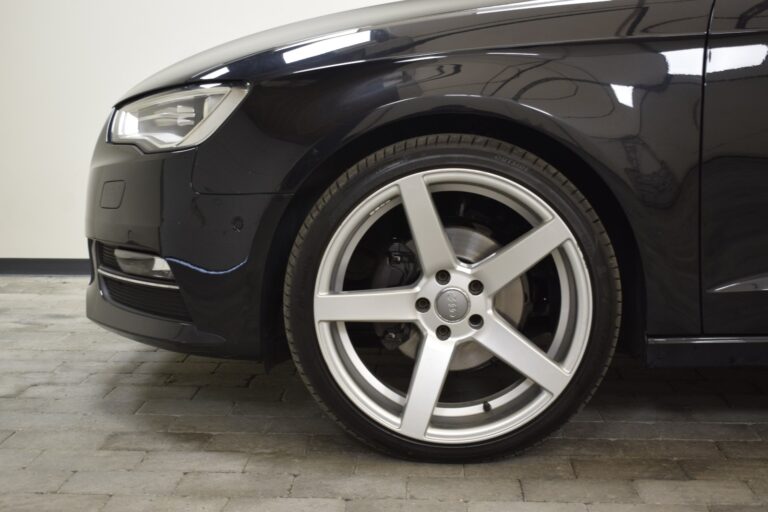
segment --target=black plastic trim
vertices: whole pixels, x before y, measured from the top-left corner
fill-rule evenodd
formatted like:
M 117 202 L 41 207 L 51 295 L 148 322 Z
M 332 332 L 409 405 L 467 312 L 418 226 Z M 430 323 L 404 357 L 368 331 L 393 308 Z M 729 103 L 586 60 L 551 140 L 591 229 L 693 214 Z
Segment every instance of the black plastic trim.
M 762 336 L 746 337 L 734 336 L 736 337 L 666 338 L 649 338 L 647 346 L 647 362 L 650 367 L 713 367 L 736 366 L 768 366 L 768 351 L 766 347 L 768 337 Z

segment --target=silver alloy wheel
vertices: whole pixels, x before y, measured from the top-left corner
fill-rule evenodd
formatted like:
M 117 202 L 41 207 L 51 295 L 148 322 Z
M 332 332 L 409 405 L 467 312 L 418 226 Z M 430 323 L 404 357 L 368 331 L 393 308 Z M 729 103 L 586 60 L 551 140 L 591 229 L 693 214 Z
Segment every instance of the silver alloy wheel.
M 317 275 L 314 298 L 315 327 L 324 361 L 343 394 L 370 418 L 394 432 L 413 439 L 442 444 L 468 443 L 496 438 L 531 421 L 548 408 L 569 384 L 581 361 L 590 332 L 592 317 L 592 293 L 588 269 L 572 232 L 560 216 L 538 195 L 517 183 L 486 171 L 450 168 L 420 172 L 390 183 L 365 198 L 341 223 L 325 251 Z M 485 196 L 510 207 L 533 227 L 528 233 L 475 264 L 466 264 L 457 259 L 432 199 L 432 193 L 454 191 Z M 343 290 L 344 276 L 353 252 L 366 232 L 386 213 L 399 205 L 403 205 L 423 274 L 413 286 L 349 292 Z M 552 342 L 546 354 L 501 316 L 493 305 L 496 294 L 549 255 L 554 261 L 559 279 L 560 307 Z M 421 333 L 421 342 L 407 394 L 391 388 L 374 375 L 362 361 L 348 334 L 346 322 L 400 322 L 414 324 Z M 471 342 L 477 342 L 524 377 L 510 387 L 483 399 L 460 403 L 438 402 L 456 348 Z M 414 306 L 419 298 L 427 298 L 433 306 L 423 313 Z M 441 285 L 435 275 L 442 270 L 450 272 L 450 284 Z M 484 322 L 478 327 L 469 320 L 478 314 Z M 482 282 L 482 291 L 477 292 L 474 281 Z

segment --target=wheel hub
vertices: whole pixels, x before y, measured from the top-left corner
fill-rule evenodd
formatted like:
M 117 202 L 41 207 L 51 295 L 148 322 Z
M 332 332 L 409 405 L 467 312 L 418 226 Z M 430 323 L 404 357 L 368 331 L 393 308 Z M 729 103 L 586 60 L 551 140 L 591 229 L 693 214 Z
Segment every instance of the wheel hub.
M 471 264 L 480 261 L 498 249 L 499 245 L 490 237 L 476 230 L 464 227 L 450 227 L 445 230 L 457 256 L 461 261 Z M 513 281 L 497 294 L 494 302 L 495 308 L 502 316 L 515 325 L 519 325 L 523 321 L 526 298 L 524 277 Z M 438 317 L 448 323 L 455 323 L 460 322 L 468 315 L 470 302 L 467 293 L 453 286 L 436 295 L 434 303 Z M 492 359 L 493 354 L 476 342 L 468 342 L 457 346 L 450 364 L 450 371 L 461 371 L 480 367 Z M 466 302 L 465 311 L 453 321 L 449 311 L 445 316 L 441 311 L 438 301 L 443 297 L 442 293 L 454 290 L 461 294 Z M 401 352 L 410 358 L 416 358 L 421 337 L 415 328 L 409 339 L 398 347 Z M 414 251 L 413 243 L 409 241 L 408 245 Z
M 439 293 L 435 302 L 438 315 L 447 322 L 458 322 L 464 318 L 469 310 L 469 300 L 466 294 L 461 290 L 457 288 L 448 288 Z

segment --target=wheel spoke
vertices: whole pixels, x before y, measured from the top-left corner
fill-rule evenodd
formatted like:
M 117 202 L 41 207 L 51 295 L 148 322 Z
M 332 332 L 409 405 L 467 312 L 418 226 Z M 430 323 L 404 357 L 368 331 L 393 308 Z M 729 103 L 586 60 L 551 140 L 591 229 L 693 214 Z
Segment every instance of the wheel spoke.
M 412 288 L 399 288 L 397 289 L 388 289 L 333 293 L 316 295 L 314 301 L 314 313 L 316 321 L 339 321 L 398 322 L 412 320 L 416 318 L 415 302 L 417 298 L 417 291 Z
M 447 237 L 438 213 L 433 202 L 432 197 L 422 176 L 416 175 L 404 179 L 399 184 L 400 194 L 417 251 L 424 275 L 431 275 L 441 269 L 455 268 L 455 257 L 451 244 Z
M 484 283 L 486 292 L 492 295 L 521 275 L 547 256 L 558 247 L 571 238 L 570 231 L 562 220 L 555 218 L 536 228 L 477 265 L 473 272 L 474 277 Z
M 559 395 L 569 382 L 571 376 L 517 330 L 498 319 L 489 319 L 482 328 L 475 336 L 475 340 L 483 345 L 501 359 L 518 371 L 538 384 L 554 396 Z
M 411 437 L 423 438 L 429 425 L 432 414 L 437 403 L 447 374 L 454 349 L 454 342 L 442 341 L 432 336 L 427 336 L 422 343 L 411 380 L 400 428 L 400 432 Z

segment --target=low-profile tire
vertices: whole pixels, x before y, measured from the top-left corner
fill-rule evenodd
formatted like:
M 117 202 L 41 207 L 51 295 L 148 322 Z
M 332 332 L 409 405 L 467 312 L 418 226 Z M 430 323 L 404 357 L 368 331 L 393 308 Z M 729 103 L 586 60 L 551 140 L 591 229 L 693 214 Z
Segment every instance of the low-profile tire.
M 442 134 L 407 139 L 377 151 L 347 170 L 322 194 L 304 221 L 290 253 L 284 287 L 284 315 L 289 346 L 300 374 L 319 405 L 349 433 L 378 450 L 405 458 L 458 462 L 494 458 L 530 447 L 560 427 L 589 400 L 605 373 L 617 341 L 621 310 L 621 288 L 618 267 L 611 242 L 596 212 L 576 187 L 542 158 L 508 143 L 474 135 Z

